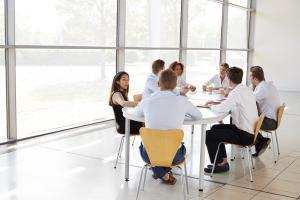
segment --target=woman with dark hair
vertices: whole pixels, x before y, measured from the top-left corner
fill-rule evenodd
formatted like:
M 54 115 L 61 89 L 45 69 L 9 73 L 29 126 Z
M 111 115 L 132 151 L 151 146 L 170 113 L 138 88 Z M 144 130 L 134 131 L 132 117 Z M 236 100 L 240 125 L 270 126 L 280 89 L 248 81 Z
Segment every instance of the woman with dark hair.
M 112 106 L 115 117 L 117 131 L 121 134 L 125 134 L 125 119 L 123 115 L 122 108 L 125 107 L 134 107 L 139 103 L 137 102 L 128 100 L 129 84 L 129 76 L 127 72 L 122 71 L 117 73 L 114 77 L 112 84 L 109 101 L 109 105 Z M 144 126 L 142 122 L 133 121 L 130 121 L 130 135 L 139 134 L 139 129 Z
M 177 76 L 177 83 L 176 87 L 179 88 L 187 88 L 192 91 L 195 91 L 196 89 L 196 87 L 192 85 L 185 82 L 182 78 L 183 77 L 181 77 L 184 71 L 184 65 L 182 63 L 175 61 L 172 64 L 171 62 L 169 69 L 173 71 L 174 71 Z

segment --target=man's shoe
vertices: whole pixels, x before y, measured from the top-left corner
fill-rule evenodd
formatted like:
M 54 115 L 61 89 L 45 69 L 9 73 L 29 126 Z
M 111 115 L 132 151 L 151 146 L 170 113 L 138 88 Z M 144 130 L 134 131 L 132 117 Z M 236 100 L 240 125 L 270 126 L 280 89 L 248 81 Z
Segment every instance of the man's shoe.
M 262 138 L 259 142 L 256 147 L 256 153 L 252 155 L 255 157 L 259 156 L 264 153 L 271 141 L 270 138 Z
M 221 166 L 216 165 L 214 171 L 214 173 L 221 173 L 229 171 L 229 164 L 227 163 Z M 203 170 L 207 173 L 211 173 L 213 168 L 206 168 Z

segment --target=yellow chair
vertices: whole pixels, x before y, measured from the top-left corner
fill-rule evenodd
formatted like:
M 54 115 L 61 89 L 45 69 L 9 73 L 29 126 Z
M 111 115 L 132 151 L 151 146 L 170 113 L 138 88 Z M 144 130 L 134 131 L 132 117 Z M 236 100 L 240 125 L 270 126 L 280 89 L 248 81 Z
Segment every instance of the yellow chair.
M 188 192 L 188 185 L 186 165 L 185 160 L 181 163 L 173 166 L 172 163 L 177 151 L 179 148 L 183 139 L 184 134 L 183 130 L 179 129 L 171 130 L 160 130 L 145 128 L 140 128 L 140 135 L 148 156 L 150 163 L 145 164 L 141 172 L 138 188 L 136 199 L 138 199 L 141 184 L 143 175 L 144 174 L 143 186 L 142 190 L 144 190 L 145 181 L 146 181 L 147 168 L 156 166 L 157 167 L 178 167 L 181 171 L 181 177 L 182 187 L 184 195 L 185 200 Z M 184 183 L 182 167 L 181 169 L 180 165 L 183 164 L 184 166 L 185 179 L 185 183 Z
M 261 114 L 256 124 L 254 132 L 254 138 L 252 144 L 243 146 L 244 145 L 240 145 L 229 143 L 223 142 L 219 143 L 217 151 L 215 155 L 214 163 L 213 164 L 213 168 L 211 173 L 211 177 L 213 177 L 213 173 L 215 168 L 216 161 L 219 150 L 220 145 L 223 144 L 228 144 L 235 145 L 239 147 L 244 149 L 244 152 L 246 152 L 248 159 L 248 164 L 250 176 L 250 181 L 253 182 L 252 169 L 252 168 L 254 169 L 253 161 L 252 158 L 251 147 L 255 145 L 256 144 L 256 140 L 260 129 L 265 115 Z
M 277 130 L 279 127 L 281 123 L 281 121 L 285 107 L 285 103 L 283 103 L 282 106 L 279 107 L 277 111 L 277 126 L 275 130 L 260 130 L 262 131 L 268 133 L 266 134 L 270 133 L 271 137 L 272 146 L 273 150 L 274 162 L 276 163 L 278 159 L 278 156 L 276 159 L 275 146 L 273 136 L 274 133 L 275 135 L 277 147 L 277 151 L 278 155 L 280 155 L 279 146 L 277 135 Z

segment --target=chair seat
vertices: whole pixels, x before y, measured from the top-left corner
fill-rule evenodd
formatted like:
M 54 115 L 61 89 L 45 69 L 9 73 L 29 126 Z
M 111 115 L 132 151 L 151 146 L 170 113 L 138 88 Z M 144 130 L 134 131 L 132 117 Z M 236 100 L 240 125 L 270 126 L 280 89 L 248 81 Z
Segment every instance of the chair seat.
M 183 164 L 184 164 L 184 163 L 186 159 L 185 158 L 179 163 L 174 165 L 168 166 L 155 166 L 150 164 L 152 163 L 146 163 L 145 166 L 152 167 L 178 167 Z

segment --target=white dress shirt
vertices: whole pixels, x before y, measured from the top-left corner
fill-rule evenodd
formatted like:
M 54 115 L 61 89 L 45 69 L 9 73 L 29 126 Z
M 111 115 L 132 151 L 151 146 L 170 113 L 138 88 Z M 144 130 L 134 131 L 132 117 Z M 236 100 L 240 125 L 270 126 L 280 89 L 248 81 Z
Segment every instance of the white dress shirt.
M 158 76 L 153 73 L 151 73 L 147 78 L 145 85 L 145 86 L 142 96 L 143 99 L 148 97 L 152 95 L 151 94 L 160 90 L 158 86 Z
M 227 99 L 221 103 L 222 104 L 212 106 L 211 109 L 220 112 L 231 112 L 232 119 L 232 123 L 238 128 L 249 133 L 253 134 L 258 119 L 258 115 L 255 98 L 253 91 L 248 87 L 242 84 L 238 84 L 229 94 Z
M 279 94 L 276 88 L 272 83 L 272 82 L 261 81 L 256 87 L 254 91 L 255 96 L 261 112 L 268 118 L 273 119 L 277 121 L 277 111 L 281 104 L 279 96 Z
M 212 75 L 211 79 L 206 82 L 205 85 L 208 85 L 206 86 L 213 84 L 215 88 L 221 88 L 219 87 L 228 88 L 229 86 L 229 80 L 227 76 L 226 75 L 224 79 L 222 82 L 220 76 L 221 75 L 217 74 L 213 76 Z
M 202 118 L 202 114 L 186 97 L 178 95 L 171 91 L 158 91 L 150 96 L 149 98 L 143 99 L 140 103 L 135 109 L 134 115 L 139 116 L 145 116 L 145 127 L 150 128 L 164 130 L 177 129 L 182 128 L 183 123 L 186 117 L 190 119 L 197 120 Z

